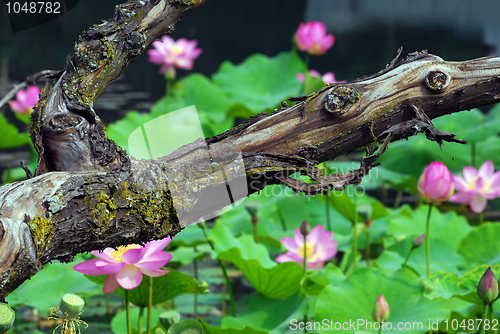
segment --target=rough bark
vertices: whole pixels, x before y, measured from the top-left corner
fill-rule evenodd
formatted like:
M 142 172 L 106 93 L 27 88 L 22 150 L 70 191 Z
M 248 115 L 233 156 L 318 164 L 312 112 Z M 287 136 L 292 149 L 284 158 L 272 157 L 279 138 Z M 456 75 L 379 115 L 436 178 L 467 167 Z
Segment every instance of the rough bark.
M 57 259 L 68 263 L 78 253 L 131 243 L 139 243 L 176 234 L 185 226 L 271 184 L 284 184 L 295 190 L 313 195 L 359 182 L 373 166 L 378 156 L 386 150 L 389 142 L 424 132 L 430 140 L 464 142 L 433 127 L 431 119 L 454 112 L 500 101 L 500 57 L 481 58 L 465 62 L 447 62 L 436 56 L 424 52 L 412 54 L 396 66 L 396 58 L 383 71 L 347 84 L 329 85 L 311 95 L 291 98 L 296 104 L 291 106 L 286 105 L 270 114 L 261 114 L 218 136 L 198 140 L 158 159 L 136 160 L 129 156 L 105 135 L 104 127 L 92 108 L 93 101 L 149 43 L 170 27 L 179 18 L 206 1 L 157 1 L 133 2 L 118 6 L 115 18 L 84 33 L 65 69 L 43 90 L 41 99 L 32 116 L 31 131 L 33 142 L 39 154 L 39 163 L 34 178 L 0 187 L 0 301 L 49 261 Z M 365 146 L 368 152 L 357 171 L 327 176 L 320 174 L 314 165 Z M 318 183 L 308 184 L 288 177 L 298 171 L 309 176 Z M 231 197 L 213 195 L 228 193 L 229 188 Z

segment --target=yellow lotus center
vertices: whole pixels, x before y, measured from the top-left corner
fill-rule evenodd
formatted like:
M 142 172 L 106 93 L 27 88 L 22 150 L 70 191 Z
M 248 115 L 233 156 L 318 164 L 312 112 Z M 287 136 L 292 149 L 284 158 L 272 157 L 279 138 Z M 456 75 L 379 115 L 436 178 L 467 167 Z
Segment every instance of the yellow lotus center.
M 182 48 L 178 46 L 173 46 L 171 50 L 172 53 L 176 55 L 179 55 L 183 53 L 184 52 L 183 48 Z
M 308 260 L 312 259 L 314 255 L 314 248 L 315 250 L 314 244 L 310 242 L 306 242 L 305 248 L 306 258 Z M 300 246 L 298 250 L 298 254 L 303 257 L 304 255 L 304 246 Z
M 468 184 L 468 188 L 472 190 L 476 188 L 476 184 L 478 177 L 474 177 Z M 484 185 L 482 189 L 484 191 L 486 191 L 491 185 L 491 181 L 487 179 L 484 180 Z
M 471 180 L 470 181 L 467 186 L 470 190 L 471 188 L 471 190 L 476 188 L 476 182 L 478 178 L 479 177 L 475 177 Z
M 188 328 L 183 330 L 179 333 L 182 334 L 200 334 L 200 331 L 198 329 L 192 328 Z
M 321 49 L 321 45 L 318 43 L 314 43 L 310 50 L 310 53 L 313 54 L 318 55 L 322 54 Z
M 132 244 L 124 246 L 120 246 L 115 250 L 113 250 L 110 254 L 110 255 L 115 261 L 116 262 L 124 262 L 122 258 L 123 254 L 127 251 L 131 249 L 137 249 L 142 248 L 142 246 L 135 244 Z

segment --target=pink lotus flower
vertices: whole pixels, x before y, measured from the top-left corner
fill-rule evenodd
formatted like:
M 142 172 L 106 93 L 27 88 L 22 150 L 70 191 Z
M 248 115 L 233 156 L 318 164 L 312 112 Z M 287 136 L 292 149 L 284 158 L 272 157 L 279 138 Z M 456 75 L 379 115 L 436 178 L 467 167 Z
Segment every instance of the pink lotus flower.
M 77 265 L 73 268 L 78 272 L 91 276 L 108 275 L 104 283 L 103 292 L 108 293 L 114 292 L 120 286 L 128 290 L 136 288 L 142 281 L 143 274 L 153 277 L 157 277 L 165 275 L 169 272 L 159 269 L 167 264 L 172 258 L 171 254 L 162 251 L 169 243 L 172 240 L 168 237 L 161 240 L 147 242 L 144 247 L 135 244 L 131 244 L 126 246 L 119 246 L 116 250 L 112 248 L 106 248 L 103 252 L 93 251 L 91 253 L 100 259 L 91 259 Z
M 196 48 L 198 42 L 195 40 L 190 41 L 186 39 L 182 38 L 175 42 L 170 36 L 163 36 L 161 41 L 156 41 L 152 43 L 154 49 L 148 51 L 149 61 L 153 63 L 163 65 L 160 69 L 160 73 L 163 73 L 175 67 L 189 70 L 192 68 L 194 59 L 198 58 L 202 51 L 202 48 Z
M 10 106 L 14 112 L 21 114 L 30 114 L 32 111 L 39 98 L 40 91 L 37 86 L 31 85 L 33 86 L 29 86 L 27 90 L 21 90 L 16 93 L 16 100 L 10 101 Z
M 373 319 L 377 322 L 387 321 L 389 317 L 390 313 L 389 305 L 383 295 L 381 293 L 377 299 L 374 305 L 373 312 L 372 310 L 372 315 Z
M 326 232 L 322 225 L 316 225 L 306 237 L 306 245 L 304 246 L 304 240 L 299 228 L 295 228 L 294 237 L 295 238 L 285 237 L 280 240 L 287 250 L 286 254 L 279 255 L 276 259 L 277 263 L 290 262 L 296 262 L 303 265 L 304 258 L 304 247 L 306 251 L 307 269 L 320 269 L 324 266 L 324 262 L 329 260 L 335 256 L 337 252 L 336 248 L 337 244 L 337 240 L 332 240 L 333 232 Z
M 309 74 L 314 77 L 321 77 L 322 81 L 326 84 L 339 83 L 347 83 L 347 81 L 336 81 L 335 76 L 333 72 L 328 72 L 323 75 L 323 76 L 318 72 L 314 70 L 309 70 Z M 304 73 L 298 73 L 296 76 L 298 80 L 302 83 L 304 83 L 305 79 L 305 77 Z
M 296 42 L 299 49 L 307 52 L 312 55 L 322 55 L 334 44 L 335 38 L 332 34 L 326 35 L 326 28 L 324 23 L 320 22 L 310 22 L 306 23 L 301 23 L 296 34 Z
M 464 177 L 458 176 L 454 176 L 454 181 L 457 191 L 458 192 L 451 197 L 450 201 L 456 202 L 464 204 L 469 204 L 473 212 L 480 213 L 484 211 L 486 207 L 487 201 L 500 196 L 500 171 L 495 173 L 492 161 L 488 160 L 480 167 L 479 171 L 470 166 L 464 167 L 463 172 Z
M 436 161 L 431 163 L 420 177 L 418 183 L 418 189 L 422 197 L 426 202 L 430 202 L 438 205 L 442 202 L 450 199 L 454 191 L 453 177 L 446 165 L 438 161 Z

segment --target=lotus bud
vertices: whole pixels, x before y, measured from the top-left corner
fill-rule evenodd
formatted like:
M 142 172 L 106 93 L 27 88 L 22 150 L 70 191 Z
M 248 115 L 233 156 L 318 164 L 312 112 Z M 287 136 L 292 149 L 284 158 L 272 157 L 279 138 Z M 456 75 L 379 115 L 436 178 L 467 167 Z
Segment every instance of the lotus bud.
M 307 221 L 303 221 L 300 228 L 300 231 L 303 236 L 307 236 L 310 233 L 311 229 L 311 228 Z
M 381 293 L 377 299 L 374 305 L 373 311 L 372 314 L 373 319 L 377 322 L 387 321 L 389 317 L 390 312 L 389 310 L 389 306 L 386 300 Z
M 425 234 L 423 234 L 417 237 L 413 240 L 413 247 L 416 248 L 420 247 L 422 244 L 425 238 Z
M 477 293 L 479 297 L 485 302 L 489 304 L 498 297 L 499 292 L 498 287 L 498 282 L 493 272 L 489 266 L 488 268 L 481 278 L 478 284 Z
M 312 55 L 322 55 L 334 44 L 335 38 L 332 34 L 326 34 L 326 28 L 323 22 L 309 22 L 307 23 L 301 23 L 295 36 L 295 41 L 299 49 L 307 52 Z
M 453 195 L 454 189 L 454 180 L 452 174 L 442 162 L 435 161 L 428 166 L 420 177 L 418 183 L 418 190 L 422 198 L 427 202 L 438 205 L 447 200 Z

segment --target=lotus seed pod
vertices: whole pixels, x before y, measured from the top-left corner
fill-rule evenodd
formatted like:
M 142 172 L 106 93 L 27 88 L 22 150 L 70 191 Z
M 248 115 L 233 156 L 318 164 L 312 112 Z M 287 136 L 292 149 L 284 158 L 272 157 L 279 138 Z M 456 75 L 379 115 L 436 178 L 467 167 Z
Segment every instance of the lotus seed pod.
M 259 202 L 254 201 L 250 201 L 244 204 L 246 209 L 252 217 L 256 217 L 261 207 L 261 203 Z
M 198 321 L 191 319 L 187 319 L 179 322 L 170 327 L 167 333 L 168 334 L 203 334 L 203 330 L 202 326 Z
M 63 296 L 61 300 L 60 310 L 67 319 L 73 319 L 81 313 L 85 304 L 84 300 L 79 296 L 75 294 L 68 293 Z
M 15 312 L 11 307 L 4 303 L 0 303 L 0 334 L 6 333 L 12 326 L 15 320 Z
M 180 314 L 178 311 L 174 310 L 168 310 L 170 311 L 162 312 L 159 316 L 159 320 L 163 327 L 168 331 L 171 326 L 176 323 L 180 321 Z

